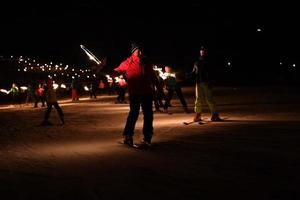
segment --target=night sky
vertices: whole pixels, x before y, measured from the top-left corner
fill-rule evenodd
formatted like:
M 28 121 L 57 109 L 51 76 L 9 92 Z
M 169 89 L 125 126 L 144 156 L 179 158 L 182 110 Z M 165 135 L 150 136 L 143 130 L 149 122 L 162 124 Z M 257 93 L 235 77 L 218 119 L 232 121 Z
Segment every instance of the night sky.
M 77 65 L 86 65 L 86 57 L 78 45 L 83 44 L 99 57 L 108 56 L 108 65 L 113 66 L 117 64 L 128 55 L 131 41 L 137 41 L 143 45 L 147 54 L 152 57 L 155 61 L 179 66 L 190 65 L 197 54 L 199 46 L 206 45 L 212 54 L 223 61 L 234 59 L 241 63 L 245 62 L 250 63 L 254 60 L 259 60 L 263 62 L 274 62 L 278 63 L 280 59 L 296 61 L 298 57 L 299 36 L 297 7 L 292 5 L 276 4 L 262 5 L 258 3 L 222 4 L 210 5 L 201 0 L 196 3 L 159 4 L 143 2 L 144 5 L 120 3 L 108 4 L 97 1 L 88 1 L 64 3 L 53 2 L 49 3 L 42 1 L 38 3 L 13 3 L 1 6 L 1 17 L 2 21 L 0 55 L 23 55 L 33 57 L 38 59 L 55 60 Z

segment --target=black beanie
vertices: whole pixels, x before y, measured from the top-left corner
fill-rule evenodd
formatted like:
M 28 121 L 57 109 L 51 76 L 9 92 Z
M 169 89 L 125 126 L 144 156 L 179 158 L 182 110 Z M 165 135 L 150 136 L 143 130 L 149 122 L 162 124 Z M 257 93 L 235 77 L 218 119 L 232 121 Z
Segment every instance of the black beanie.
M 140 47 L 137 43 L 133 42 L 132 44 L 131 42 L 131 53 L 133 53 L 136 49 L 140 49 Z
M 200 50 L 202 50 L 206 51 L 206 49 L 203 45 L 202 47 L 201 45 Z

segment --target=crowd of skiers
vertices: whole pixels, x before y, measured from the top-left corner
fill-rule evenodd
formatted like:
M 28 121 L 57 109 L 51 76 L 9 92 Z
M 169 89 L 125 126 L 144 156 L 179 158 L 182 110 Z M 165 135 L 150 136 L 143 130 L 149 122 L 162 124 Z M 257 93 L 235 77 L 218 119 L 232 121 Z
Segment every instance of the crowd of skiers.
M 143 132 L 144 138 L 142 144 L 150 147 L 153 133 L 153 106 L 157 112 L 168 112 L 169 107 L 172 106 L 171 101 L 175 93 L 179 99 L 184 112 L 188 113 L 190 112 L 182 92 L 180 83 L 178 81 L 176 74 L 171 66 L 165 66 L 164 71 L 153 64 L 145 55 L 142 47 L 135 43 L 131 43 L 131 55 L 118 66 L 114 69 L 114 73 L 112 77 L 107 75 L 105 80 L 94 80 L 83 88 L 88 91 L 91 98 L 97 98 L 97 94 L 104 94 L 105 92 L 109 95 L 117 93 L 117 97 L 115 103 L 127 103 L 125 100 L 125 94 L 128 93 L 129 107 L 130 108 L 123 133 L 124 137 L 124 144 L 131 146 L 133 145 L 133 139 L 135 124 L 138 118 L 141 107 L 143 112 L 144 118 Z M 185 78 L 195 77 L 195 95 L 194 114 L 193 122 L 201 121 L 202 107 L 203 100 L 208 104 L 211 114 L 211 121 L 221 121 L 213 97 L 211 80 L 213 75 L 208 58 L 207 49 L 202 46 L 199 50 L 199 55 L 195 62 L 191 72 L 185 74 Z M 28 85 L 26 93 L 26 103 L 34 102 L 33 108 L 37 108 L 40 101 L 44 108 L 47 102 L 47 108 L 44 115 L 44 119 L 40 125 L 52 125 L 48 120 L 53 106 L 55 107 L 63 126 L 64 122 L 64 114 L 58 103 L 52 78 L 40 83 Z M 73 80 L 70 86 L 72 101 L 79 101 L 79 95 L 83 85 L 77 80 Z M 13 104 L 17 102 L 20 91 L 14 82 L 11 88 L 7 93 L 11 95 Z

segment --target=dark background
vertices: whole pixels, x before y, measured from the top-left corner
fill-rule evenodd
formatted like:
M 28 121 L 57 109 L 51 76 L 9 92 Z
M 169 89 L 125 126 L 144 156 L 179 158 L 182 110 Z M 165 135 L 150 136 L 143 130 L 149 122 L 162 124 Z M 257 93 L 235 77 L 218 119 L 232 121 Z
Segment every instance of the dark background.
M 136 41 L 143 45 L 148 56 L 152 58 L 155 63 L 162 65 L 168 64 L 180 71 L 190 71 L 200 46 L 205 44 L 221 73 L 221 79 L 228 80 L 259 82 L 269 82 L 287 79 L 297 80 L 298 66 L 293 69 L 290 67 L 299 60 L 297 49 L 299 45 L 298 14 L 296 6 L 285 2 L 275 3 L 265 5 L 260 2 L 243 3 L 209 4 L 204 1 L 163 4 L 159 2 L 119 3 L 121 2 L 102 3 L 98 1 L 86 1 L 65 3 L 52 1 L 40 2 L 12 3 L 1 6 L 1 16 L 2 20 L 0 55 L 4 56 L 15 55 L 21 55 L 43 60 L 62 62 L 76 66 L 89 65 L 86 56 L 78 46 L 83 43 L 99 58 L 107 57 L 107 71 L 111 70 L 123 60 L 128 55 L 131 41 Z M 226 64 L 230 62 L 230 67 Z M 257 29 L 261 29 L 260 33 Z

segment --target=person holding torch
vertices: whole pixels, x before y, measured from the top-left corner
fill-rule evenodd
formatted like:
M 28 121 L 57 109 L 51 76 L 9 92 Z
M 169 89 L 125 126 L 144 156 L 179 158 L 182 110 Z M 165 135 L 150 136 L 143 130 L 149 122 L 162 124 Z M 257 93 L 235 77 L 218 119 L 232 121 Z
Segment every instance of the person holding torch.
M 41 124 L 42 126 L 46 126 L 51 125 L 53 124 L 48 121 L 53 105 L 54 106 L 58 113 L 59 117 L 61 121 L 61 125 L 64 125 L 65 121 L 64 120 L 64 114 L 61 108 L 58 103 L 56 95 L 56 91 L 53 86 L 53 81 L 52 79 L 48 79 L 46 85 L 47 83 L 46 90 L 46 96 L 47 108 L 45 113 L 43 122 Z

